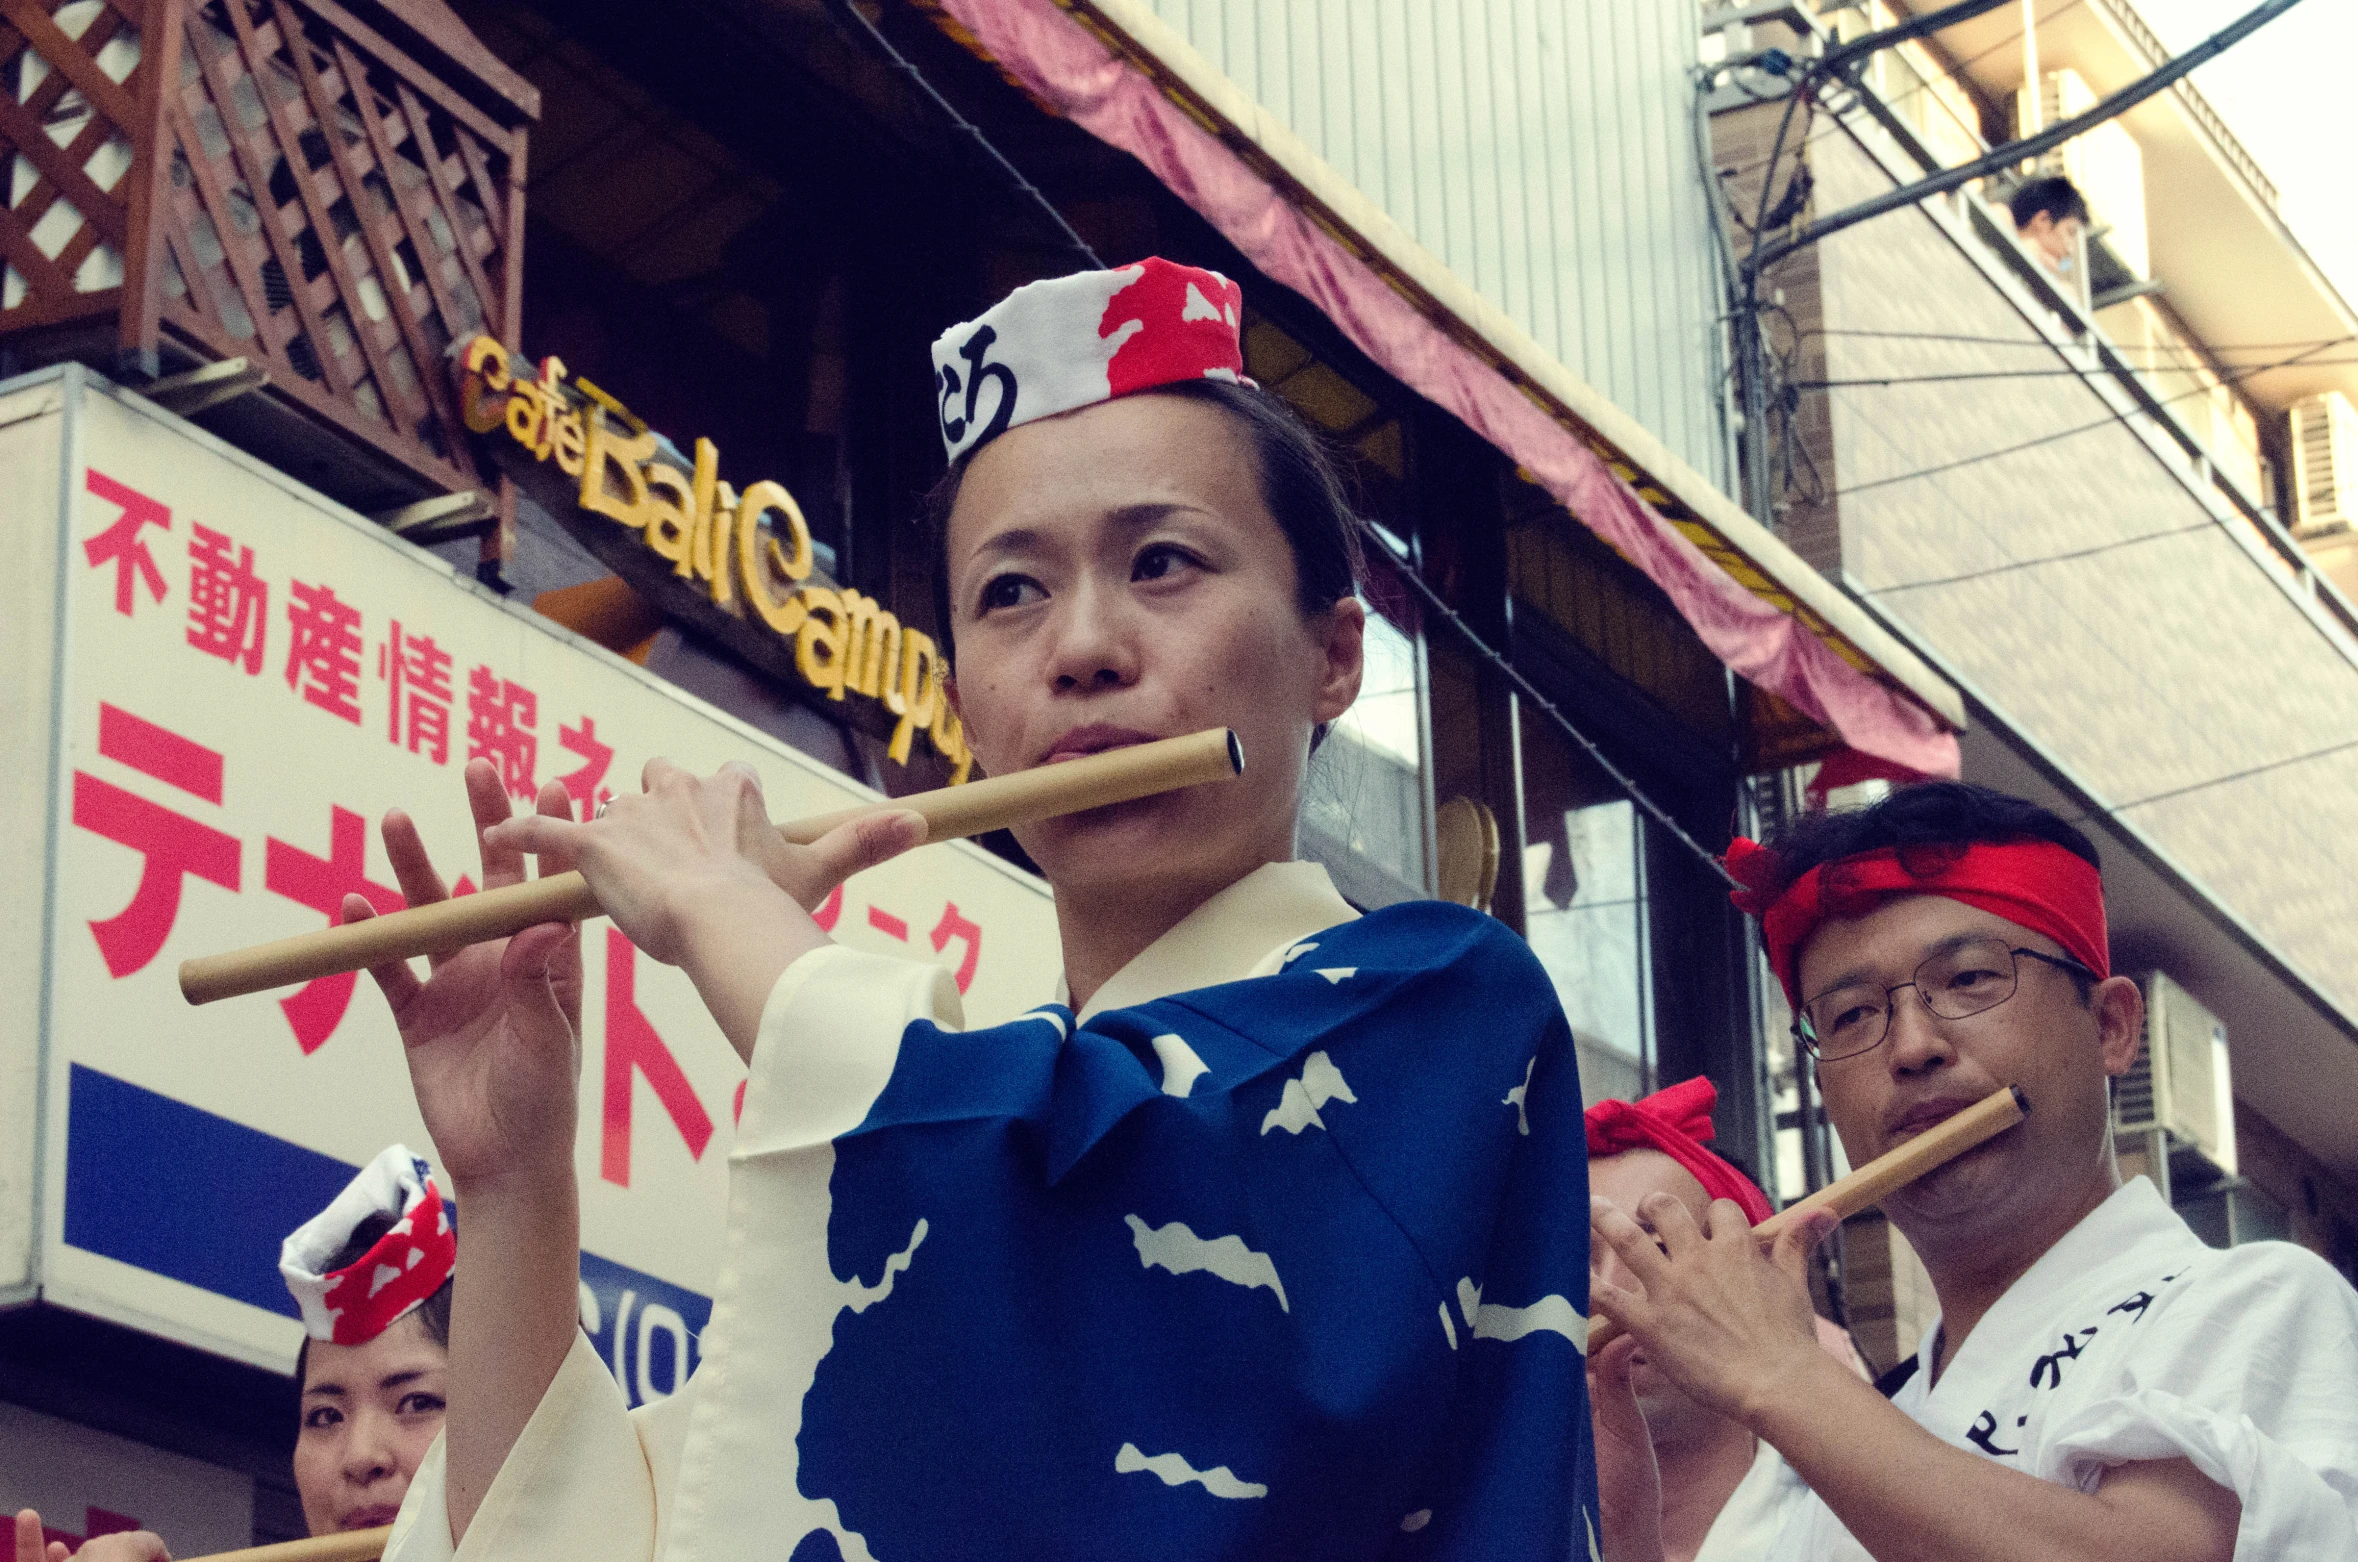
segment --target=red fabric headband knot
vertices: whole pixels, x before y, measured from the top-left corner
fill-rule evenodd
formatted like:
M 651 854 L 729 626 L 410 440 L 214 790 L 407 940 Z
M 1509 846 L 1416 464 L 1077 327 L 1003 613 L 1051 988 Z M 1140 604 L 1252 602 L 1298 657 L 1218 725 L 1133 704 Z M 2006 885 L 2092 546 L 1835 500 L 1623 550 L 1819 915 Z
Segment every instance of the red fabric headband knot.
M 1816 866 L 1778 893 L 1772 889 L 1782 875 L 1776 852 L 1747 839 L 1733 841 L 1723 864 L 1741 887 L 1730 895 L 1737 908 L 1759 918 L 1770 962 L 1791 1006 L 1799 1008 L 1798 957 L 1806 941 L 1826 919 L 1861 917 L 1896 895 L 1940 895 L 2001 917 L 2051 939 L 2101 979 L 2111 973 L 2101 876 L 2097 868 L 2067 848 L 2041 839 L 1882 848 Z
M 1585 1113 L 1587 1146 L 1591 1159 L 1640 1148 L 1655 1149 L 1669 1156 L 1699 1181 L 1710 1199 L 1731 1199 L 1742 1207 L 1750 1223 L 1757 1225 L 1773 1212 L 1764 1193 L 1733 1166 L 1703 1146 L 1716 1135 L 1711 1113 L 1716 1103 L 1716 1087 L 1706 1078 L 1696 1077 L 1633 1103 L 1609 1099 L 1587 1109 Z

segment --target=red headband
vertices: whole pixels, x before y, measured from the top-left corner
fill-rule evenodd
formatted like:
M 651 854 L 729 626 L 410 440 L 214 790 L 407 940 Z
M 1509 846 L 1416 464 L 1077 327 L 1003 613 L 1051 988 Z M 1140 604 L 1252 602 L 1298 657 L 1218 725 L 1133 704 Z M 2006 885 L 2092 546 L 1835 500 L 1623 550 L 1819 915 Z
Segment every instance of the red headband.
M 1790 1004 L 1799 1008 L 1797 960 L 1802 946 L 1826 919 L 1861 917 L 1895 895 L 1926 894 L 1942 896 L 2001 917 L 2053 940 L 2100 978 L 2111 974 L 2100 872 L 2076 853 L 2044 840 L 1880 849 L 1816 866 L 1776 895 L 1770 891 L 1780 875 L 1774 851 L 1741 837 L 1731 843 L 1723 865 L 1744 888 L 1730 896 L 1738 908 L 1759 917 L 1771 964 Z
M 1607 1099 L 1586 1110 L 1587 1149 L 1592 1159 L 1645 1147 L 1663 1152 L 1696 1177 L 1710 1199 L 1731 1199 L 1742 1207 L 1750 1223 L 1757 1225 L 1772 1213 L 1766 1195 L 1738 1170 L 1703 1146 L 1716 1135 L 1711 1113 L 1716 1101 L 1716 1087 L 1706 1078 L 1696 1077 L 1634 1103 Z

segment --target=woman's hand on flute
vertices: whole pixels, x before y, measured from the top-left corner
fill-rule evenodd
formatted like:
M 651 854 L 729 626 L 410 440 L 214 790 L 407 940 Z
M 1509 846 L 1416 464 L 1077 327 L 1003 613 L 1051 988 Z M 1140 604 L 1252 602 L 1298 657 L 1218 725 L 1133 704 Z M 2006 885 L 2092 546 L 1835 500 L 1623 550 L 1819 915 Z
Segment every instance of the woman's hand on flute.
M 1704 1408 L 1748 1424 L 1763 1407 L 1798 1392 L 1814 1372 L 1843 1370 L 1817 1343 L 1804 1266 L 1808 1255 L 1836 1222 L 1829 1213 L 1782 1234 L 1764 1255 L 1739 1205 L 1725 1199 L 1710 1205 L 1707 1228 L 1699 1226 L 1682 1202 L 1657 1192 L 1640 1202 L 1639 1211 L 1652 1225 L 1651 1233 L 1604 1199 L 1592 1199 L 1592 1240 L 1610 1247 L 1640 1284 L 1635 1290 L 1592 1278 L 1590 1304 L 1631 1336 L 1654 1368 Z
M 422 982 L 406 961 L 371 969 L 400 1029 L 421 1113 L 453 1190 L 462 1200 L 488 1183 L 521 1175 L 535 1180 L 570 1179 L 574 1147 L 582 980 L 578 930 L 557 923 L 429 959 L 429 976 Z M 527 875 L 523 854 L 493 841 L 490 831 L 510 817 L 510 802 L 493 765 L 479 759 L 465 766 L 464 782 L 478 837 L 479 870 L 485 890 L 521 882 Z M 408 815 L 398 810 L 386 814 L 381 832 L 397 882 L 411 907 L 443 901 L 449 892 Z M 562 818 L 571 805 L 561 784 L 544 784 L 536 803 L 543 815 Z M 346 922 L 371 915 L 367 902 L 355 894 L 343 903 Z M 543 875 L 571 866 L 559 855 L 542 860 Z
M 686 971 L 723 1031 L 748 1062 L 768 994 L 788 963 L 829 941 L 809 915 L 847 878 L 924 841 L 925 822 L 911 811 L 856 818 L 805 847 L 787 843 L 770 822 L 758 775 L 750 766 L 731 762 L 703 779 L 659 758 L 645 768 L 642 795 L 614 799 L 604 817 L 578 823 L 545 815 L 515 818 L 486 834 L 486 845 L 579 866 L 603 908 L 644 953 Z

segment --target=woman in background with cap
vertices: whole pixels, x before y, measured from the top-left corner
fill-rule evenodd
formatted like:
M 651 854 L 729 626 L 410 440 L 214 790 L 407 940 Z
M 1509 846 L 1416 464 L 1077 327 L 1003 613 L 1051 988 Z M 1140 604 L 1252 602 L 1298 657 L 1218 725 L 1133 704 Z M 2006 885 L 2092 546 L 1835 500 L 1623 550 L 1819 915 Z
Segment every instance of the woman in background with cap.
M 301 1311 L 306 1336 L 298 1360 L 300 1428 L 292 1466 L 307 1526 L 313 1536 L 391 1524 L 417 1468 L 444 1423 L 456 1224 L 424 1161 L 397 1144 L 382 1152 L 321 1214 L 289 1236 L 282 1247 L 281 1271 Z
M 396 1144 L 363 1169 L 327 1208 L 284 1240 L 279 1266 L 306 1326 L 297 1364 L 299 1428 L 292 1468 L 308 1531 L 315 1536 L 390 1525 L 417 1469 L 443 1424 L 455 1242 L 454 1221 L 424 1162 Z M 155 1532 L 139 1531 L 92 1537 L 77 1551 L 45 1539 L 39 1515 L 28 1508 L 15 1518 L 15 1562 L 170 1562 L 171 1552 Z
M 1357 527 L 1317 440 L 1242 375 L 1239 290 L 1217 274 L 1154 261 L 1030 285 L 935 343 L 935 396 L 950 467 L 933 505 L 953 700 L 983 767 L 997 774 L 1214 726 L 1236 729 L 1250 762 L 1241 779 L 1040 823 L 1017 833 L 1055 889 L 1067 991 L 1009 1025 L 965 1033 L 946 972 L 833 946 L 807 915 L 843 878 L 916 842 L 914 815 L 875 816 L 802 849 L 780 844 L 749 769 L 698 780 L 661 762 L 602 819 L 571 823 L 560 791 L 515 821 L 487 768 L 469 774 L 490 882 L 577 865 L 638 947 L 683 969 L 751 1071 L 733 1153 L 728 1240 L 699 1371 L 679 1397 L 631 1414 L 575 1327 L 576 935 L 548 926 L 449 958 L 425 984 L 404 966 L 377 972 L 402 1026 L 423 1113 L 468 1214 L 472 1260 L 456 1291 L 450 1422 L 405 1505 L 392 1557 L 680 1557 L 1563 1557 L 1595 1547 L 1584 1374 L 1587 1216 L 1580 1094 L 1562 1008 L 1528 948 L 1491 918 L 1429 901 L 1358 916 L 1293 846 L 1307 756 L 1358 693 L 1362 630 Z M 387 843 L 412 904 L 443 893 L 405 819 L 388 818 Z

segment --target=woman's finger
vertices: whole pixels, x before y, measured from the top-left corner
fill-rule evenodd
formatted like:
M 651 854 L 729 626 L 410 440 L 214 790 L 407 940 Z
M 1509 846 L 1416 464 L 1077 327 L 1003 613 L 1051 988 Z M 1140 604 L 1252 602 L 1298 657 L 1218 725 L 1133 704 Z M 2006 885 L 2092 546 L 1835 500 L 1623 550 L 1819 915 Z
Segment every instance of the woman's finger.
M 816 840 L 807 850 L 817 867 L 816 899 L 822 899 L 852 875 L 881 864 L 926 841 L 927 826 L 923 816 L 907 809 L 863 816 L 845 823 Z
M 505 1011 L 520 1033 L 552 1046 L 563 1037 L 569 1047 L 579 1030 L 554 984 L 561 947 L 573 936 L 573 929 L 563 924 L 539 924 L 511 938 L 501 957 L 501 974 Z
M 573 822 L 571 797 L 561 782 L 552 780 L 543 784 L 536 798 L 536 816 L 569 823 Z M 568 871 L 575 867 L 574 854 L 575 842 L 569 839 L 541 852 L 537 861 L 537 874 L 541 878 Z
M 396 960 L 369 967 L 369 973 L 387 1000 L 397 1018 L 414 999 L 422 986 L 406 960 Z M 375 915 L 374 909 L 364 896 L 354 893 L 345 895 L 341 907 L 341 922 L 351 924 L 366 920 Z
M 489 760 L 471 760 L 465 767 L 464 782 L 478 838 L 483 887 L 488 889 L 521 882 L 525 877 L 523 853 L 509 843 L 495 838 L 495 828 L 510 817 L 512 810 L 497 769 Z
M 536 812 L 513 816 L 483 833 L 487 859 L 494 849 L 513 856 L 519 864 L 525 856 L 564 855 L 569 862 L 577 855 L 576 839 L 585 827 L 562 817 L 552 817 Z M 515 881 L 522 878 L 520 866 Z
M 44 1562 L 45 1551 L 42 1526 L 37 1511 L 28 1508 L 19 1511 L 15 1516 L 13 1553 L 15 1562 Z
M 660 789 L 673 789 L 683 784 L 693 786 L 696 779 L 693 774 L 670 760 L 659 756 L 648 760 L 642 770 L 642 792 L 653 793 Z
M 438 902 L 448 897 L 447 885 L 434 867 L 414 821 L 404 810 L 394 809 L 387 812 L 381 823 L 381 837 L 397 883 L 409 905 L 413 907 Z

